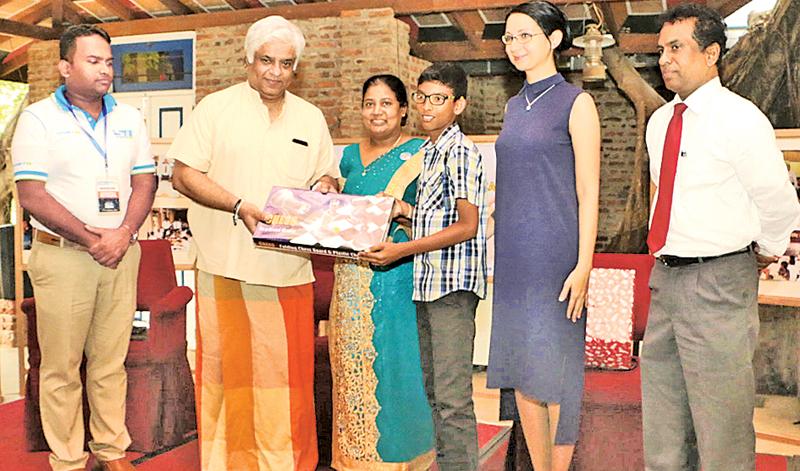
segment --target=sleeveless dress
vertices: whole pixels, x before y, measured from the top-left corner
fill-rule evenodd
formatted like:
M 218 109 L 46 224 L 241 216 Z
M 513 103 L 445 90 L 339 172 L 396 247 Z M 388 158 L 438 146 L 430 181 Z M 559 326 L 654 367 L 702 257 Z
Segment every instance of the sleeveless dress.
M 424 391 L 416 319 L 416 309 L 412 300 L 413 284 L 413 258 L 406 258 L 387 267 L 374 267 L 362 262 L 340 259 L 334 264 L 335 280 L 330 316 L 329 350 L 332 370 L 334 418 L 333 428 L 332 467 L 340 471 L 351 470 L 411 471 L 428 469 L 434 458 L 432 414 Z M 424 141 L 416 137 L 396 147 L 365 167 L 362 163 L 358 144 L 345 147 L 340 166 L 341 175 L 347 179 L 342 193 L 362 195 L 373 195 L 382 191 L 399 192 L 404 201 L 414 204 L 421 159 L 413 159 Z M 394 242 L 405 242 L 410 239 L 397 223 L 392 223 L 389 234 Z
M 487 382 L 488 387 L 510 389 L 501 393 L 501 415 L 507 419 L 518 419 L 513 389 L 541 401 L 561 404 L 555 444 L 573 444 L 577 440 L 581 399 L 583 390 L 585 315 L 575 323 L 566 318 L 567 301 L 559 302 L 558 297 L 565 280 L 578 261 L 578 205 L 575 183 L 575 161 L 569 129 L 569 119 L 573 103 L 582 90 L 566 82 L 560 73 L 531 84 L 526 82 L 520 93 L 509 100 L 501 133 L 496 142 L 496 169 L 495 252 L 493 314 Z M 527 112 L 528 103 L 537 100 Z

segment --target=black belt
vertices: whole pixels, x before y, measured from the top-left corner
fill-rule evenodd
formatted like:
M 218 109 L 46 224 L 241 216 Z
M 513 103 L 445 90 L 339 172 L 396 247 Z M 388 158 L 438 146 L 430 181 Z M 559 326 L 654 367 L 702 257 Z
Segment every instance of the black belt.
M 677 267 L 700 263 L 708 262 L 713 260 L 738 254 L 747 253 L 751 251 L 751 246 L 735 251 L 715 256 L 699 257 L 682 257 L 670 255 L 662 255 L 656 258 L 663 264 L 668 267 Z

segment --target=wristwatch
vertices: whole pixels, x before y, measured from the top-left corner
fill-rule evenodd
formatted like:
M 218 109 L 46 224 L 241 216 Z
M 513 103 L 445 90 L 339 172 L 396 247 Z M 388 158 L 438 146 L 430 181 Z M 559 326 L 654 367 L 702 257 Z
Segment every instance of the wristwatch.
M 131 227 L 126 224 L 119 226 L 128 230 L 127 231 L 131 234 L 129 242 L 131 245 L 135 244 L 138 240 L 138 231 L 134 231 Z

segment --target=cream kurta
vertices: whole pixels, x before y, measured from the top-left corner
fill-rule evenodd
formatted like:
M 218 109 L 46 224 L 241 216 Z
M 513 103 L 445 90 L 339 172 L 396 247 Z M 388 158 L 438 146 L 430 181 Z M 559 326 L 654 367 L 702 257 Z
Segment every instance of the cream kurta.
M 330 134 L 323 113 L 312 104 L 288 92 L 281 116 L 273 122 L 258 93 L 246 81 L 207 96 L 196 107 L 186 125 L 181 128 L 166 156 L 206 173 L 215 182 L 246 201 L 262 206 L 273 186 L 307 188 L 323 175 L 338 176 Z M 298 285 L 314 281 L 308 256 L 254 248 L 250 233 L 242 223 L 233 226 L 230 212 L 214 210 L 192 202 L 189 211 L 189 222 L 198 250 L 197 268 L 205 272 L 251 283 L 278 287 Z

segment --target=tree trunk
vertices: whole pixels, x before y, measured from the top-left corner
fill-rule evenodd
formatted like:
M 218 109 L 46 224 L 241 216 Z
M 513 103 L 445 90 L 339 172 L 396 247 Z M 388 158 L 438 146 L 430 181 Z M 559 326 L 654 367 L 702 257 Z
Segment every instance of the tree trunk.
M 728 88 L 752 101 L 764 112 L 776 128 L 800 128 L 800 0 L 779 0 L 767 20 L 752 27 L 723 58 L 722 81 Z
M 633 162 L 634 176 L 626 202 L 625 213 L 620 226 L 606 248 L 606 252 L 631 253 L 646 252 L 646 241 L 649 210 L 649 172 L 645 141 L 645 129 L 647 121 L 654 111 L 666 101 L 645 81 L 617 46 L 604 50 L 604 61 L 611 76 L 621 91 L 632 101 L 635 108 L 637 135 Z

